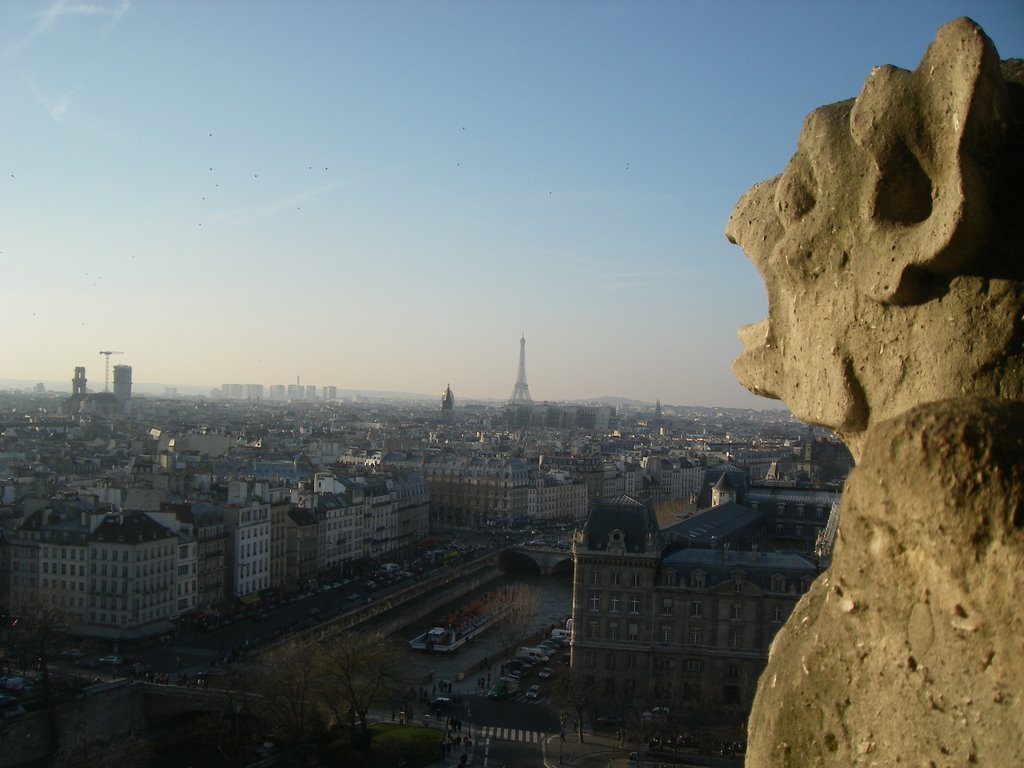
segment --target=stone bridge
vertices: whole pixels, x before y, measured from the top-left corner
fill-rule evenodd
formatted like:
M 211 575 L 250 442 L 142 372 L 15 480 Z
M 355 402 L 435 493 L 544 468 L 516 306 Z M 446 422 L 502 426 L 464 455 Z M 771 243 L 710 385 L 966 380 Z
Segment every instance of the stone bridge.
M 572 574 L 573 568 L 571 550 L 532 545 L 505 547 L 500 553 L 499 562 L 499 567 L 506 572 L 526 571 L 543 575 L 551 575 L 565 572 Z

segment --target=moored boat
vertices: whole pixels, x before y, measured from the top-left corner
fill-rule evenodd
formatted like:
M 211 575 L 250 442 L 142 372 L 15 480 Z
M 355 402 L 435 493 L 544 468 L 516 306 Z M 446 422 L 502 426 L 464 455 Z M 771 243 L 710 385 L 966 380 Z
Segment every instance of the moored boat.
M 508 603 L 500 599 L 498 593 L 488 593 L 446 617 L 443 624 L 431 628 L 409 641 L 408 645 L 410 649 L 429 653 L 452 653 L 458 650 L 484 632 L 501 616 L 509 610 Z

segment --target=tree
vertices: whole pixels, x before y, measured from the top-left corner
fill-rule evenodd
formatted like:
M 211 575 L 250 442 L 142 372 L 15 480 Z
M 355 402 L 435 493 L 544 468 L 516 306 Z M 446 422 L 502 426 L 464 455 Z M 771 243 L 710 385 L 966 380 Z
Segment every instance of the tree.
M 288 642 L 262 654 L 248 678 L 246 687 L 253 694 L 247 702 L 266 724 L 274 739 L 284 744 L 299 745 L 307 743 L 326 729 L 320 708 L 318 659 L 322 651 L 314 640 L 307 639 Z
M 52 744 L 58 747 L 60 734 L 57 725 L 52 682 L 49 672 L 49 660 L 60 640 L 66 636 L 69 630 L 70 617 L 67 612 L 48 602 L 34 597 L 23 601 L 19 613 L 5 620 L 8 650 L 20 659 L 22 670 L 27 669 L 30 665 L 38 669 L 43 704 L 47 712 L 47 723 L 50 730 Z
M 153 754 L 151 747 L 145 740 L 133 735 L 112 738 L 107 734 L 93 734 L 91 738 L 88 730 L 84 727 L 67 735 L 65 746 L 55 754 L 52 763 L 53 768 L 144 768 L 152 764 Z
M 220 700 L 218 706 L 205 713 L 189 726 L 188 742 L 201 746 L 204 751 L 215 750 L 228 766 L 242 766 L 253 762 L 256 734 L 267 734 L 266 730 L 256 717 L 255 698 L 249 688 L 253 687 L 249 672 L 230 667 L 216 688 L 212 687 L 206 692 L 206 696 L 215 696 Z
M 369 746 L 369 712 L 372 707 L 393 705 L 395 701 L 400 700 L 411 683 L 401 653 L 380 635 L 366 632 L 340 632 L 326 639 L 319 647 L 313 663 L 317 680 L 317 693 L 319 700 L 333 716 L 335 723 L 345 725 L 353 730 L 353 742 L 363 750 Z
M 515 650 L 536 630 L 536 620 L 539 613 L 542 600 L 541 593 L 532 585 L 520 581 L 500 591 L 495 598 L 495 607 L 499 614 L 493 625 L 501 640 L 503 648 Z
M 575 715 L 575 724 L 578 742 L 584 743 L 583 727 L 585 716 L 589 715 L 596 702 L 595 681 L 593 675 L 584 673 L 576 666 L 569 669 L 563 680 L 561 685 L 554 689 L 553 702 L 556 706 L 572 711 Z

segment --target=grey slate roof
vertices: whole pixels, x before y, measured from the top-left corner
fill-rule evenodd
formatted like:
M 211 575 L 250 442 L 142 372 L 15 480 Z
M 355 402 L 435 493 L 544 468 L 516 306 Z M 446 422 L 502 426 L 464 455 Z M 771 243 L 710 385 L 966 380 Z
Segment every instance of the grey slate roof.
M 764 513 L 730 501 L 712 508 L 666 528 L 664 532 L 675 542 L 686 542 L 689 546 L 708 548 L 718 544 L 730 543 L 736 546 L 743 544 L 743 539 L 753 534 L 762 524 Z
M 607 548 L 609 534 L 615 530 L 621 530 L 624 535 L 626 551 L 630 553 L 655 552 L 661 550 L 661 537 L 655 513 L 650 503 L 640 501 L 626 494 L 615 499 L 597 502 L 584 525 L 583 532 L 587 540 L 587 548 L 595 550 L 602 550 Z

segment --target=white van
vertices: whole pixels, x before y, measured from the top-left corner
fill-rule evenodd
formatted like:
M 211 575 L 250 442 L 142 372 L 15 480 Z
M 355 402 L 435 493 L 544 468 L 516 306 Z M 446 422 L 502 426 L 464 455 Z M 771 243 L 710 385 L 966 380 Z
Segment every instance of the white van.
M 543 650 L 538 648 L 520 647 L 516 655 L 519 658 L 525 658 L 535 662 L 545 662 L 549 660 L 549 655 L 543 652 Z
M 570 641 L 571 631 L 567 629 L 556 629 L 558 628 L 552 630 L 550 635 L 551 639 Z

